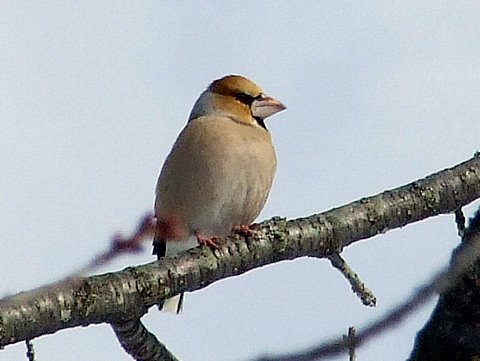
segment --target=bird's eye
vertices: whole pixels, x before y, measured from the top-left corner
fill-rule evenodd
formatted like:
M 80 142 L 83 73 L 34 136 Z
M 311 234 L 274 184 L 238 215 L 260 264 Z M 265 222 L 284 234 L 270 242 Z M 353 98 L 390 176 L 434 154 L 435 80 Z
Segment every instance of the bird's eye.
M 246 105 L 250 106 L 254 100 L 255 98 L 247 94 L 243 93 L 236 93 L 235 95 L 235 99 Z

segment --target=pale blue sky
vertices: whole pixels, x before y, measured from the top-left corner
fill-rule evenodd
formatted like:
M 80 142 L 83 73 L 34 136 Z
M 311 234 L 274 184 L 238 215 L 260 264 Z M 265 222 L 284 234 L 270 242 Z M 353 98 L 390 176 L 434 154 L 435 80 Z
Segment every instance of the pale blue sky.
M 193 102 L 211 80 L 230 73 L 248 76 L 288 106 L 288 110 L 267 121 L 278 152 L 279 167 L 275 183 L 261 219 L 277 215 L 291 218 L 308 215 L 401 185 L 470 158 L 480 147 L 480 3 L 476 1 L 371 1 L 364 3 L 337 0 L 312 2 L 135 2 L 131 1 L 33 2 L 5 1 L 0 2 L 0 170 L 1 296 L 32 288 L 60 279 L 106 248 L 113 232 L 133 230 L 139 217 L 151 209 L 158 172 L 177 135 L 185 123 Z M 343 254 L 379 299 L 376 310 L 363 307 L 343 279 L 325 260 L 304 259 L 277 264 L 214 284 L 204 290 L 187 295 L 184 313 L 179 317 L 152 310 L 144 319 L 148 326 L 181 360 L 243 360 L 268 352 L 292 351 L 345 332 L 352 325 L 359 327 L 385 313 L 447 262 L 457 241 L 453 216 L 441 216 L 350 246 Z M 107 324 L 64 331 L 34 341 L 38 360 L 128 360 Z M 431 312 L 432 303 L 406 322 L 358 351 L 358 360 L 404 360 L 411 350 L 414 336 Z M 152 261 L 149 245 L 142 255 L 124 257 L 98 271 L 104 272 Z M 25 360 L 23 343 L 0 350 L 0 360 Z

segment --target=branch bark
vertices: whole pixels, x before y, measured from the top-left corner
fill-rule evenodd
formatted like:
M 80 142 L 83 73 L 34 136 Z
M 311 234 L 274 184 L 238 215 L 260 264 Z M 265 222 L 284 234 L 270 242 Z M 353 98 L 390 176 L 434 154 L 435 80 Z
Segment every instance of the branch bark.
M 215 253 L 207 248 L 197 248 L 173 258 L 136 267 L 130 267 L 118 272 L 81 279 L 70 279 L 27 292 L 23 292 L 0 300 L 0 347 L 67 328 L 107 322 L 114 324 L 126 319 L 140 318 L 150 307 L 159 302 L 182 292 L 200 289 L 220 279 L 241 274 L 255 268 L 272 263 L 306 256 L 324 257 L 340 251 L 351 243 L 439 214 L 452 212 L 480 197 L 480 156 L 476 156 L 470 160 L 399 188 L 366 198 L 326 212 L 288 221 L 277 217 L 261 223 L 259 231 L 248 239 L 233 234 Z
M 112 328 L 125 351 L 132 356 L 135 360 L 148 361 L 178 361 L 178 360 L 153 334 L 148 331 L 139 319 L 134 319 L 111 324 Z

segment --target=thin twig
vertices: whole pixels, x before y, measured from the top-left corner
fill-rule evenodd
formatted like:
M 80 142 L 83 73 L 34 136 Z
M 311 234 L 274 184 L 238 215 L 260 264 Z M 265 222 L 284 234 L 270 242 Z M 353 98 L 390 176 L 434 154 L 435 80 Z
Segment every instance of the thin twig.
M 356 344 L 356 331 L 355 327 L 351 326 L 353 327 L 349 327 L 348 334 L 348 336 L 344 336 L 344 342 L 346 342 L 349 352 L 349 361 L 355 361 L 356 359 L 356 354 L 355 350 Z
M 327 256 L 333 266 L 340 271 L 350 284 L 353 292 L 358 296 L 364 305 L 372 307 L 376 307 L 376 302 L 377 300 L 373 293 L 369 290 L 361 280 L 358 275 L 358 274 L 353 271 L 339 253 L 336 252 L 331 255 Z
M 111 240 L 109 249 L 93 258 L 90 262 L 78 270 L 71 274 L 70 278 L 77 278 L 91 272 L 98 267 L 103 266 L 117 257 L 123 254 L 129 253 L 132 254 L 142 252 L 143 250 L 142 244 L 144 240 L 152 237 L 155 231 L 155 220 L 152 214 L 148 214 L 143 216 L 137 227 L 137 229 L 132 236 L 128 237 L 123 236 L 121 233 L 116 233 Z
M 455 211 L 455 222 L 457 226 L 457 231 L 460 238 L 463 238 L 465 234 L 466 224 L 465 226 L 466 221 L 462 208 L 460 208 Z
M 25 342 L 27 350 L 26 355 L 29 361 L 35 361 L 35 356 L 33 344 L 31 341 L 32 340 L 26 340 Z

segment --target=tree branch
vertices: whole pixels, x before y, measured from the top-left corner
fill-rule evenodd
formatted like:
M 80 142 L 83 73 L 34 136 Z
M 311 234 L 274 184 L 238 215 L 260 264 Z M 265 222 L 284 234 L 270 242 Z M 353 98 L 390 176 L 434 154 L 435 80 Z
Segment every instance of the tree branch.
M 454 286 L 461 277 L 474 277 L 469 274 L 463 275 L 476 261 L 477 265 L 480 252 L 480 229 L 477 224 L 476 228 L 471 228 L 468 235 L 470 243 L 463 244 L 454 251 L 450 265 L 434 276 L 427 282 L 416 289 L 414 293 L 388 312 L 387 314 L 357 331 L 355 335 L 355 344 L 357 348 L 385 330 L 401 322 L 408 316 L 436 294 L 448 291 Z M 427 343 L 421 333 L 417 338 L 417 343 L 423 342 L 422 347 L 426 348 L 420 358 L 413 358 L 408 361 L 432 360 L 439 361 L 472 359 L 464 357 L 452 357 L 460 355 L 464 356 L 472 350 L 462 350 L 458 344 L 466 342 L 464 337 L 453 337 L 457 343 L 456 348 L 452 348 L 451 344 L 445 344 L 445 339 L 432 341 L 432 328 L 434 336 L 449 334 L 447 338 L 451 338 L 451 327 L 441 327 L 437 324 L 433 325 L 427 324 L 428 331 L 421 331 L 428 334 Z M 256 361 L 312 361 L 328 356 L 335 356 L 351 348 L 351 340 L 345 341 L 345 337 L 338 337 L 302 351 L 274 356 L 265 356 Z M 478 307 L 478 297 L 474 297 L 471 306 Z M 465 326 L 465 320 L 462 319 L 458 328 Z M 469 344 L 471 341 L 474 332 L 470 332 Z M 455 308 L 465 308 L 465 300 L 462 305 Z M 474 340 L 478 341 L 478 332 L 476 332 Z M 452 318 L 450 314 L 442 316 Z M 468 296 L 463 298 L 471 297 L 471 291 Z M 477 274 L 474 279 L 479 279 Z M 455 298 L 451 301 L 456 302 Z
M 480 360 L 480 261 L 478 257 L 480 253 L 480 210 L 478 210 L 474 218 L 470 219 L 468 228 L 462 227 L 461 222 L 462 218 L 459 211 L 456 218 L 460 219 L 459 230 L 463 235 L 462 243 L 453 253 L 451 263 L 453 269 L 462 267 L 465 272 L 451 281 L 451 287 L 441 289 L 441 293 L 436 306 L 429 320 L 421 331 L 417 335 L 414 349 L 408 360 L 415 361 L 434 360 L 438 361 L 461 360 Z
M 125 351 L 132 356 L 135 360 L 150 361 L 179 361 L 153 334 L 148 331 L 139 319 L 134 320 L 123 320 L 116 323 L 112 323 L 111 325 L 117 337 Z
M 17 294 L 0 300 L 0 347 L 72 327 L 106 322 L 113 323 L 117 320 L 139 318 L 153 305 L 181 292 L 198 290 L 220 279 L 237 275 L 271 263 L 307 256 L 314 257 L 325 257 L 356 241 L 439 214 L 452 212 L 480 197 L 480 156 L 475 157 L 453 168 L 445 170 L 399 188 L 312 216 L 288 221 L 280 218 L 273 218 L 260 224 L 260 230 L 247 239 L 237 235 L 232 236 L 214 252 L 207 248 L 201 247 L 164 260 L 126 269 L 121 271 L 82 279 L 70 279 L 34 290 Z

